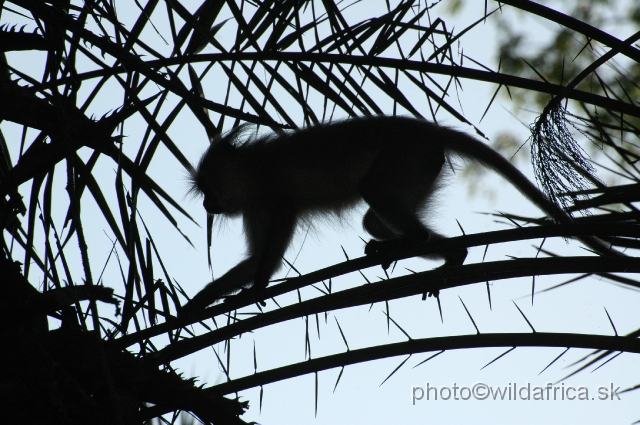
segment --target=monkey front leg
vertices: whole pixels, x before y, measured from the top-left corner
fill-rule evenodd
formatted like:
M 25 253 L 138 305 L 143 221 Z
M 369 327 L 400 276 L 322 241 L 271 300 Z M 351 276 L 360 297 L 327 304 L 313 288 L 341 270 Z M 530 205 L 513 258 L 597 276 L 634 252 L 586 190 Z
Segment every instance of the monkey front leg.
M 277 208 L 269 208 L 256 214 L 245 214 L 245 229 L 252 257 L 257 259 L 256 267 L 251 291 L 259 291 L 266 288 L 272 275 L 281 267 L 284 254 L 290 243 L 295 229 L 297 216 L 295 208 L 290 207 L 284 202 L 280 202 Z
M 221 299 L 234 294 L 248 286 L 254 279 L 259 262 L 257 258 L 253 257 L 249 257 L 238 264 L 231 269 L 221 277 L 211 282 L 186 304 L 181 308 L 180 315 L 187 315 L 203 309 Z

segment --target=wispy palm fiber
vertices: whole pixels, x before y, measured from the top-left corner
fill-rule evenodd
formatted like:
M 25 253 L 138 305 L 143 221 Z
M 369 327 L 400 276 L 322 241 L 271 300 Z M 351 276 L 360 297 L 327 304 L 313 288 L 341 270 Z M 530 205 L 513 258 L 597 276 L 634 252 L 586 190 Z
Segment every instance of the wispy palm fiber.
M 566 210 L 572 206 L 568 197 L 563 195 L 569 192 L 580 192 L 591 188 L 590 181 L 599 181 L 595 169 L 591 164 L 587 154 L 576 141 L 567 125 L 565 108 L 558 104 L 546 114 L 541 115 L 535 123 L 531 125 L 531 141 L 532 163 L 536 179 L 538 183 L 549 198 L 557 205 Z M 588 199 L 588 195 L 574 195 L 579 199 Z M 589 214 L 588 210 L 581 210 L 585 214 Z M 578 130 L 587 137 L 582 131 Z

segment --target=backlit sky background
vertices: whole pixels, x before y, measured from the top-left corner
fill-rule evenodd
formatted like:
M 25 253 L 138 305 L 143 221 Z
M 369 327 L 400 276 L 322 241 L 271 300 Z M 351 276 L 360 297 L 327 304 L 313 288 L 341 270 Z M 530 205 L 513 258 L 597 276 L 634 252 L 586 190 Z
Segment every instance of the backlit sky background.
M 518 348 L 487 367 L 483 367 L 506 351 L 509 347 L 448 351 L 413 369 L 433 352 L 413 356 L 389 380 L 383 382 L 406 357 L 383 360 L 347 367 L 334 391 L 339 368 L 319 373 L 318 410 L 315 417 L 315 379 L 313 374 L 265 386 L 261 409 L 259 388 L 238 394 L 250 402 L 250 409 L 242 419 L 266 424 L 407 423 L 631 423 L 640 418 L 640 395 L 634 391 L 612 401 L 522 401 L 422 400 L 412 404 L 412 386 L 471 386 L 479 382 L 496 387 L 538 385 L 558 382 L 572 371 L 571 364 L 590 352 L 573 348 L 543 373 L 539 373 L 564 350 L 553 348 Z M 537 331 L 614 334 L 604 309 L 608 310 L 620 335 L 637 329 L 638 293 L 597 279 L 582 281 L 537 295 L 531 304 L 531 279 L 491 282 L 492 307 L 490 311 L 485 285 L 478 284 L 442 291 L 443 323 L 435 300 L 417 297 L 389 302 L 390 316 L 413 338 L 476 333 L 462 304 L 462 299 L 481 332 L 528 332 L 530 328 L 514 304 L 522 310 Z M 169 272 L 193 297 L 212 277 L 206 261 L 205 213 L 199 200 L 186 196 L 188 185 L 185 171 L 167 151 L 154 158 L 148 173 L 186 208 L 201 227 L 182 219 L 180 227 L 196 247 L 190 246 L 143 195 L 138 203 L 140 213 L 155 239 Z M 536 208 L 498 177 L 489 173 L 475 177 L 471 187 L 459 171 L 439 197 L 439 205 L 429 222 L 448 236 L 461 234 L 456 219 L 468 234 L 510 227 L 485 213 L 501 211 L 526 215 L 540 215 Z M 335 311 L 319 318 L 319 337 L 315 318 L 309 318 L 312 359 L 346 350 L 335 320 L 339 322 L 351 349 L 407 340 L 405 335 L 392 324 L 388 330 L 384 305 Z M 302 274 L 344 261 L 343 249 L 351 259 L 363 255 L 364 240 L 370 239 L 359 225 L 364 206 L 341 222 L 322 221 L 311 229 L 301 228 L 286 256 Z M 231 377 L 253 374 L 253 352 L 256 347 L 259 371 L 305 360 L 305 321 L 298 319 L 247 334 L 231 342 Z M 460 98 L 447 101 L 492 140 L 505 133 L 524 143 L 538 111 L 517 110 L 502 92 L 481 121 L 496 86 L 462 79 L 462 87 L 455 92 Z M 600 386 L 627 388 L 640 382 L 637 355 L 623 354 L 601 368 L 591 368 L 556 385 L 587 387 L 591 399 Z M 212 250 L 213 274 L 216 278 L 242 259 L 245 249 L 240 220 L 230 220 L 215 232 Z M 491 18 L 465 35 L 456 48 L 492 69 L 497 69 L 496 43 L 498 31 Z M 168 133 L 192 162 L 196 162 L 209 143 L 205 131 L 186 107 Z M 185 375 L 198 377 L 207 387 L 225 380 L 211 348 L 172 363 Z M 106 224 L 97 220 L 84 230 L 93 242 L 90 249 L 93 270 L 101 270 L 109 255 L 113 238 Z M 442 16 L 456 33 L 483 16 L 485 2 L 471 1 L 452 17 L 445 1 L 432 10 L 431 17 Z M 529 35 L 532 46 L 543 42 L 555 25 L 519 14 L 505 6 L 502 13 L 519 22 Z M 9 64 L 39 80 L 42 76 L 44 54 L 14 52 L 7 54 Z M 503 260 L 510 256 L 535 256 L 536 248 L 523 243 L 490 246 L 485 261 Z M 369 0 L 356 3 L 343 12 L 351 23 L 386 12 L 386 2 Z M 121 87 L 112 90 L 106 87 L 89 112 L 99 116 L 122 105 Z M 124 150 L 133 157 L 137 142 L 127 152 L 127 140 L 139 140 L 145 131 L 144 120 L 135 117 L 126 124 Z M 105 269 L 102 283 L 120 293 L 124 290 L 117 265 L 112 258 Z M 438 263 L 417 259 L 398 262 L 393 275 L 434 268 Z M 0 127 L 16 159 L 22 128 L 4 121 Z M 128 28 L 140 12 L 132 1 L 115 1 L 119 17 Z M 168 57 L 172 48 L 149 26 L 141 38 Z M 354 273 L 333 281 L 334 291 L 366 283 L 361 275 Z M 578 243 L 547 242 L 544 247 L 556 252 L 583 254 Z M 101 159 L 99 165 L 106 186 L 112 185 L 116 167 L 110 159 Z M 574 276 L 537 277 L 535 290 L 542 291 Z M 216 36 L 222 44 L 235 38 L 236 23 L 229 21 Z M 527 148 L 517 154 L 515 164 L 532 178 Z M 6 10 L 2 13 L 2 23 L 34 25 L 30 21 Z M 169 34 L 167 16 L 159 13 L 151 19 L 159 34 Z M 407 95 L 427 118 L 430 111 L 421 94 L 407 91 Z M 206 95 L 214 97 L 221 90 L 213 73 L 203 85 Z M 623 40 L 636 30 L 611 24 L 605 30 Z M 439 123 L 474 132 L 444 112 L 438 113 Z M 91 198 L 85 197 L 82 213 L 101 216 Z M 483 248 L 472 248 L 466 262 L 482 262 Z M 384 274 L 379 267 L 362 271 L 369 280 L 377 280 Z M 292 104 L 287 112 L 302 125 L 299 108 Z M 303 300 L 320 294 L 312 287 L 302 291 Z M 295 295 L 277 298 L 281 305 L 297 302 Z M 182 1 L 192 13 L 200 2 Z M 276 277 L 296 274 L 285 267 Z M 232 16 L 225 8 L 217 22 Z M 389 114 L 393 112 L 391 102 L 382 109 Z M 58 184 L 64 185 L 64 173 L 60 171 Z M 24 195 L 30 189 L 25 184 L 19 191 Z M 63 218 L 66 210 L 62 207 L 58 213 Z M 205 64 L 194 65 L 201 72 Z M 84 159 L 91 152 L 80 151 Z M 158 337 L 159 347 L 167 343 Z M 320 99 L 316 111 L 322 111 Z

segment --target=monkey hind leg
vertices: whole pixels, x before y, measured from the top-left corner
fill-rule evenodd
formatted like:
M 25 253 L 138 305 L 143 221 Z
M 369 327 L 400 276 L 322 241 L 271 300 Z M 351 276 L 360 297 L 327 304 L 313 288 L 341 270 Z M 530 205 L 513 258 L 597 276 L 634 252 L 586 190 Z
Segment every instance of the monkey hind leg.
M 386 240 L 397 238 L 400 235 L 383 222 L 377 214 L 372 209 L 368 209 L 364 216 L 362 225 L 364 229 L 372 236 L 377 239 Z
M 365 255 L 377 255 L 385 257 L 392 253 L 404 248 L 427 242 L 430 237 L 430 233 L 426 226 L 422 223 L 415 208 L 408 207 L 401 202 L 396 202 L 392 199 L 379 198 L 378 195 L 370 195 L 363 192 L 363 198 L 371 207 L 364 216 L 363 223 L 365 230 L 375 238 L 368 242 L 365 248 Z M 391 261 L 384 259 L 381 265 L 385 270 L 390 266 Z
M 363 218 L 363 227 L 369 234 L 375 238 L 370 240 L 365 247 L 365 255 L 383 255 L 385 253 L 394 251 L 398 247 L 391 247 L 389 244 L 393 241 L 405 240 L 397 232 L 392 229 L 377 215 L 373 209 L 368 209 Z M 389 268 L 391 264 L 391 261 L 384 260 L 381 265 L 385 270 Z
M 382 239 L 391 239 L 397 236 L 402 236 L 408 239 L 423 242 L 429 239 L 429 231 L 420 219 L 420 213 L 435 188 L 444 163 L 444 152 L 441 146 L 424 142 L 414 143 L 400 140 L 402 146 L 391 145 L 380 153 L 360 183 L 359 190 L 362 198 L 371 206 L 364 219 L 365 230 L 371 231 L 372 236 Z M 398 137 L 403 135 L 399 132 Z
M 415 158 L 407 158 L 407 153 L 402 151 L 402 157 L 396 157 L 393 153 L 389 155 L 381 154 L 379 159 L 372 167 L 361 183 L 359 192 L 370 207 L 363 220 L 363 226 L 376 240 L 369 241 L 365 249 L 365 255 L 385 255 L 413 245 L 420 245 L 430 240 L 442 239 L 443 236 L 429 229 L 421 220 L 421 214 L 436 187 L 444 161 L 443 153 L 438 148 L 425 151 L 418 150 Z M 466 249 L 430 254 L 428 258 L 444 259 L 446 266 L 461 265 L 468 254 Z M 390 265 L 390 261 L 384 261 L 383 266 Z
M 265 302 L 261 300 L 263 290 L 268 286 L 270 278 L 281 267 L 283 257 L 294 233 L 297 219 L 297 213 L 296 209 L 281 201 L 278 206 L 253 212 L 253 217 L 245 212 L 245 231 L 248 236 L 250 258 L 255 262 L 255 266 L 252 270 L 254 273 L 252 277 L 253 284 L 245 287 L 236 299 L 245 298 L 265 306 Z
M 401 235 L 393 238 L 379 240 L 375 239 L 370 240 L 365 247 L 365 255 L 378 255 L 384 258 L 400 250 L 418 246 L 444 238 L 445 237 L 428 229 L 429 235 L 428 239 L 420 240 Z M 453 266 L 462 265 L 467 256 L 468 252 L 467 248 L 461 248 L 427 254 L 422 257 L 429 259 L 444 260 L 444 266 Z M 385 271 L 391 264 L 391 260 L 385 259 L 381 264 Z
M 441 163 L 437 158 L 437 152 L 407 159 L 407 152 L 383 151 L 360 183 L 359 190 L 363 199 L 370 207 L 363 219 L 363 226 L 373 237 L 384 241 L 370 241 L 365 251 L 368 255 L 383 250 L 393 250 L 410 243 L 422 243 L 429 239 L 430 232 L 420 219 L 420 212 L 430 194 L 441 169 Z

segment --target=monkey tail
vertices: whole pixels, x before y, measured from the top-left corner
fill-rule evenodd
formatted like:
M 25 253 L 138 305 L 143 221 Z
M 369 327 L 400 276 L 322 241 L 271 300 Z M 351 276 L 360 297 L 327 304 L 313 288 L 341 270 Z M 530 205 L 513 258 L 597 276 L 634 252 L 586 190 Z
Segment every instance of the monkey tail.
M 498 173 L 518 189 L 526 197 L 555 221 L 561 224 L 574 224 L 573 218 L 544 194 L 521 172 L 509 161 L 490 147 L 471 136 L 456 130 L 441 127 L 436 129 L 439 133 L 436 137 L 441 140 L 445 151 L 464 158 L 474 159 L 486 167 Z M 609 256 L 626 257 L 626 255 L 612 248 L 596 237 L 586 235 L 577 238 L 590 248 L 600 254 Z

